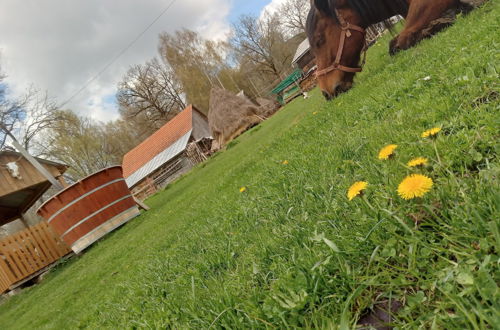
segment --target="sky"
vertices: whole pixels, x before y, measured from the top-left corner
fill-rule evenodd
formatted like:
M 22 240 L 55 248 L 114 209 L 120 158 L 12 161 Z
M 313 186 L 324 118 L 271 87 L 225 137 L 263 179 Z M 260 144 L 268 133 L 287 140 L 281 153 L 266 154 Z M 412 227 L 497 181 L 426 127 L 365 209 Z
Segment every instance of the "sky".
M 119 118 L 115 97 L 117 84 L 131 65 L 143 63 L 157 55 L 158 36 L 159 32 L 172 32 L 181 28 L 188 28 L 199 32 L 203 37 L 211 39 L 227 39 L 231 25 L 241 14 L 261 15 L 264 10 L 273 11 L 284 0 L 177 0 L 163 16 L 129 49 L 115 61 L 112 61 L 170 4 L 171 0 L 0 0 L 0 68 L 7 76 L 5 81 L 12 96 L 22 95 L 30 85 L 44 90 L 66 108 L 101 121 L 107 121 Z M 109 65 L 107 69 L 94 80 L 90 80 Z M 87 88 L 74 97 L 78 91 L 88 84 Z

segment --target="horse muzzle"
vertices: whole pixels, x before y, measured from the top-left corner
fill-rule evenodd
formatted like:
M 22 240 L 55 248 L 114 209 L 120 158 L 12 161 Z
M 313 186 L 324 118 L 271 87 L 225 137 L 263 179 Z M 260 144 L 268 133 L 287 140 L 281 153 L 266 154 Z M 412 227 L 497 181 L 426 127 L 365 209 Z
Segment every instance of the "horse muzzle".
M 323 90 L 322 93 L 326 100 L 329 101 L 335 98 L 341 94 L 346 92 L 350 90 L 352 87 L 352 83 L 342 83 L 333 88 L 333 92 L 330 93 L 330 92 Z

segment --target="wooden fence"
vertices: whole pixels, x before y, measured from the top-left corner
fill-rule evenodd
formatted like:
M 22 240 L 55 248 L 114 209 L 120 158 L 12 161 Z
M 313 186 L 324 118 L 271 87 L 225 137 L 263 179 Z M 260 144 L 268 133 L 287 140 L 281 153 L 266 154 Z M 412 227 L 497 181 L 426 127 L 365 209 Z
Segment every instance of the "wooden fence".
M 49 226 L 45 221 L 37 225 L 0 240 L 0 293 L 3 293 L 17 283 L 24 281 L 35 275 L 64 256 L 72 251 Z

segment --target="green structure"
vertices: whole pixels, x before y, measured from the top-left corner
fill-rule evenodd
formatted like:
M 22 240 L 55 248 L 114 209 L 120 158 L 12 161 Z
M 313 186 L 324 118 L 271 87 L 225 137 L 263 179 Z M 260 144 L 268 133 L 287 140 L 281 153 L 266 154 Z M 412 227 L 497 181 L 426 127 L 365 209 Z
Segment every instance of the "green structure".
M 282 105 L 286 104 L 289 99 L 297 95 L 301 90 L 299 83 L 302 78 L 303 73 L 301 69 L 297 69 L 277 85 L 271 92 L 271 94 L 276 95 L 278 100 Z

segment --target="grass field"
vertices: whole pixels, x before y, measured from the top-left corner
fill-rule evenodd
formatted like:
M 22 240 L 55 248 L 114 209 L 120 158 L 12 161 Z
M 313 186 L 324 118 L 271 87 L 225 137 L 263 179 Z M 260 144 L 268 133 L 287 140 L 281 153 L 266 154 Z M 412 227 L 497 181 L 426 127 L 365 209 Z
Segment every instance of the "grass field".
M 311 327 L 348 329 L 354 327 L 360 317 L 378 303 L 394 300 L 403 304 L 393 324 L 400 328 L 467 329 L 496 328 L 500 322 L 499 262 L 500 242 L 499 136 L 500 8 L 498 1 L 492 1 L 441 34 L 391 59 L 387 54 L 387 38 L 369 50 L 366 70 L 358 77 L 355 89 L 327 104 L 316 90 L 309 100 L 297 99 L 268 121 L 238 138 L 228 148 L 147 202 L 153 209 L 98 243 L 85 254 L 57 267 L 42 284 L 27 290 L 0 305 L 0 329 L 64 328 L 280 328 Z M 405 201 L 396 194 L 399 183 L 410 173 L 424 173 L 435 181 L 432 190 L 419 200 Z M 370 182 L 364 195 L 349 201 L 345 194 L 353 182 L 362 180 Z M 378 160 L 378 152 L 385 144 L 398 144 L 395 157 L 386 161 Z M 431 165 L 424 169 L 410 169 L 405 162 L 416 156 L 428 157 Z M 435 140 L 421 138 L 422 131 L 437 126 L 443 129 Z

